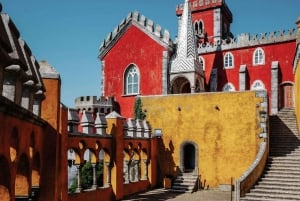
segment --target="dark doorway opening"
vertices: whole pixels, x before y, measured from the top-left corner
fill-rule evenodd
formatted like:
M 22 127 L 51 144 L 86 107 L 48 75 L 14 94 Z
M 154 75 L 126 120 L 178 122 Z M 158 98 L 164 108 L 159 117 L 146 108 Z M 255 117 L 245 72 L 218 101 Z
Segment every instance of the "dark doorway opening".
M 195 148 L 193 144 L 186 144 L 184 147 L 183 152 L 184 150 L 184 168 L 185 172 L 189 172 L 194 171 L 195 167 Z

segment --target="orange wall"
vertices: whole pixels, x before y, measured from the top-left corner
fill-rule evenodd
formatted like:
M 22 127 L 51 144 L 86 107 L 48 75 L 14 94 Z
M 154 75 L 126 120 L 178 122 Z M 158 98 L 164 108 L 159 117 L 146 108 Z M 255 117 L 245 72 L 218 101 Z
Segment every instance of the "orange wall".
M 60 113 L 60 96 L 61 88 L 60 90 L 61 85 L 60 80 L 56 79 L 43 79 L 43 82 L 45 86 L 46 90 L 45 95 L 46 97 L 44 101 L 42 102 L 41 107 L 42 107 L 41 112 L 41 117 L 50 123 L 50 125 L 54 128 L 59 131 Z

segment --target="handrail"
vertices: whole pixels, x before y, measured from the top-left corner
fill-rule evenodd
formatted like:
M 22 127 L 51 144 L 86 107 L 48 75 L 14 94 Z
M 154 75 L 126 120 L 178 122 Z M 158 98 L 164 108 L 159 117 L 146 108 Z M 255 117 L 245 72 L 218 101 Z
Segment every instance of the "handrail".
M 251 188 L 256 182 L 258 178 L 262 175 L 267 159 L 268 155 L 267 146 L 267 141 L 266 143 L 265 141 L 260 144 L 260 148 L 258 153 L 254 161 L 244 174 L 239 178 L 236 180 L 235 195 L 235 201 L 239 201 L 241 196 L 244 196 L 246 192 L 248 192 Z

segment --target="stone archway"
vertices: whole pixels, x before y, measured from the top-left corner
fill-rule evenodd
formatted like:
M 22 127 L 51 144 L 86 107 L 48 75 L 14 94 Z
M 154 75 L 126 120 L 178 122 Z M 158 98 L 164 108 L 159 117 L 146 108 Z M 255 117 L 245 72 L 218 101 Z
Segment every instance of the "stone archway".
M 175 78 L 172 82 L 171 87 L 171 92 L 172 94 L 176 94 L 191 93 L 191 85 L 189 81 L 189 80 L 184 77 L 179 77 Z
M 191 141 L 186 141 L 182 143 L 180 147 L 180 168 L 182 172 L 198 172 L 198 145 L 195 143 Z

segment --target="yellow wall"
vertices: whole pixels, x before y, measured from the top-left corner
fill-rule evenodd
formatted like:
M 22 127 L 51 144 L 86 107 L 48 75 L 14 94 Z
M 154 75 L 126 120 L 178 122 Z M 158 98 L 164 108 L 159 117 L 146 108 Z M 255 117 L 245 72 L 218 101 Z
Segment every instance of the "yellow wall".
M 294 91 L 295 95 L 295 109 L 298 125 L 298 129 L 300 126 L 299 127 L 300 121 L 300 82 L 299 84 L 300 78 L 300 59 L 298 54 L 297 56 L 297 51 L 296 49 L 295 60 L 293 61 L 297 62 L 294 64 L 296 68 L 295 69 L 294 75 L 295 77 Z M 299 17 L 296 24 L 297 24 L 298 31 L 297 38 L 297 43 L 299 44 L 300 42 L 300 17 Z M 298 44 L 297 48 L 300 49 L 300 44 L 299 46 Z
M 300 80 L 300 63 L 299 60 L 297 63 L 297 67 L 295 73 L 295 82 L 294 86 L 295 100 L 295 111 L 297 119 L 298 124 L 298 128 L 299 128 L 300 116 L 300 82 L 299 84 Z
M 261 131 L 258 125 L 258 119 L 257 104 L 261 103 L 263 98 L 257 98 L 254 92 L 235 92 L 231 93 L 212 93 L 200 94 L 142 97 L 143 110 L 147 113 L 146 119 L 150 122 L 152 129 L 161 128 L 163 133 L 162 142 L 158 159 L 159 169 L 163 175 L 170 174 L 174 175 L 180 165 L 180 145 L 185 141 L 192 141 L 198 145 L 198 165 L 200 178 L 203 186 L 212 188 L 216 187 L 220 184 L 230 184 L 231 176 L 234 179 L 240 177 L 253 161 L 259 148 L 260 139 L 257 134 Z

